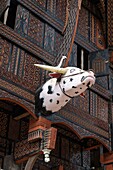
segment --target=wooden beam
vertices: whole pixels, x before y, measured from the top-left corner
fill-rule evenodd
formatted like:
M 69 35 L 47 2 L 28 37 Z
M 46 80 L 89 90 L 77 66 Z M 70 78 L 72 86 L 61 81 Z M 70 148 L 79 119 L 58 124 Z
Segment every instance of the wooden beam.
M 101 145 L 100 143 L 99 145 L 91 146 L 93 147 L 85 148 L 84 151 L 86 151 L 96 149 L 100 147 Z
M 30 115 L 28 112 L 26 112 L 18 116 L 14 117 L 14 120 L 19 120 Z

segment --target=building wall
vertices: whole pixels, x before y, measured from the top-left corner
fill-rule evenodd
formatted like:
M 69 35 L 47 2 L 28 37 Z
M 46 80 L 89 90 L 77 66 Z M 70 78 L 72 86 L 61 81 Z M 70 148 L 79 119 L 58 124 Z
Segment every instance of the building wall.
M 1 79 L 0 83 L 1 91 L 0 97 L 2 99 L 14 101 L 26 109 L 31 115 L 35 117 L 34 97 L 36 89 L 42 85 L 48 78 L 47 72 L 33 66 L 36 63 L 56 65 L 60 49 L 61 51 L 64 36 L 62 32 L 64 26 L 66 15 L 66 0 L 42 0 L 22 1 L 18 0 L 14 6 L 16 11 L 14 21 L 9 24 L 11 12 L 10 10 L 6 25 L 0 24 L 0 71 Z M 89 67 L 94 69 L 96 73 L 102 75 L 96 79 L 97 81 L 94 87 L 86 92 L 85 99 L 80 97 L 75 98 L 67 105 L 55 115 L 49 117 L 54 123 L 59 122 L 64 122 L 80 135 L 81 139 L 85 137 L 93 137 L 100 141 L 107 149 L 111 150 L 111 136 L 110 131 L 111 117 L 111 109 L 112 105 L 111 100 L 111 94 L 109 88 L 111 91 L 109 75 L 101 76 L 108 72 L 108 65 L 105 64 L 109 57 L 109 53 L 106 58 L 102 53 L 91 53 L 100 50 L 104 50 L 106 46 L 104 30 L 101 15 L 96 11 L 99 11 L 98 7 L 94 4 L 88 3 L 88 1 L 83 1 L 80 13 L 77 32 L 74 43 L 69 63 L 69 65 L 77 66 L 79 57 L 77 54 L 79 46 L 85 50 L 90 54 L 88 58 Z M 13 138 L 12 131 L 10 127 L 9 135 L 12 140 Z M 109 69 L 109 73 L 112 78 L 112 73 Z M 7 115 L 5 119 L 9 119 Z M 2 16 L 0 21 L 3 21 Z M 1 121 L 1 124 L 6 124 Z M 18 138 L 15 134 L 15 138 L 18 139 Z

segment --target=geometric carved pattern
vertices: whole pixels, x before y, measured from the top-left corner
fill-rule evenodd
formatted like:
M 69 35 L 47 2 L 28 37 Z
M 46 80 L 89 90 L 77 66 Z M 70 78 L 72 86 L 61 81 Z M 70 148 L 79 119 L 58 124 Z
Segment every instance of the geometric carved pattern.
M 66 0 L 57 0 L 56 9 L 56 17 L 62 21 L 64 22 L 65 20 L 65 13 L 64 13 L 66 10 Z
M 89 54 L 89 64 L 90 62 L 89 68 L 94 70 L 94 72 L 97 76 L 97 81 L 96 79 L 97 84 L 99 79 L 99 85 L 100 83 L 100 79 L 106 77 L 104 76 L 109 74 L 109 61 L 108 63 L 109 59 L 109 55 L 108 50 L 102 50 L 100 51 L 93 52 Z M 104 83 L 106 84 L 106 88 L 108 87 L 107 83 L 109 82 Z M 103 86 L 102 83 L 101 86 Z
M 80 13 L 78 25 L 78 33 L 85 37 L 87 40 L 88 38 L 88 30 L 89 32 L 88 27 L 88 10 L 83 7 L 82 7 L 80 11 Z
M 47 0 L 47 11 L 51 13 L 51 15 L 55 16 L 56 10 L 56 1 L 59 1 L 57 0 Z
M 16 31 L 24 36 L 25 36 L 32 42 L 36 44 L 37 44 L 42 47 L 43 45 L 43 37 L 44 23 L 34 16 L 29 13 L 29 11 L 28 11 L 24 8 L 20 6 L 18 6 L 17 15 L 16 21 L 15 28 Z
M 90 14 L 90 40 L 94 43 L 95 43 L 98 48 L 103 49 L 105 48 L 105 41 L 103 33 L 102 25 L 99 19 L 97 18 L 92 14 Z
M 27 38 L 34 43 L 42 47 L 43 45 L 43 37 L 44 27 L 44 23 L 34 16 L 30 14 L 29 17 L 29 18 L 28 33 Z
M 31 0 L 35 2 L 33 3 L 35 3 L 39 6 L 43 8 L 47 7 L 46 6 L 46 0 L 40 0 L 42 1 L 38 0 Z M 50 0 L 48 0 L 48 1 L 49 1 Z
M 81 148 L 79 144 L 71 142 L 70 145 L 70 162 L 72 163 L 80 166 L 81 164 Z
M 45 49 L 49 52 L 53 54 L 54 54 L 54 43 L 55 39 L 54 41 L 55 37 L 55 30 L 51 27 L 46 24 L 45 27 L 45 31 L 44 44 L 44 49 Z
M 100 21 L 101 20 L 97 20 L 96 25 L 96 36 L 97 42 L 96 43 L 97 47 L 101 49 L 105 49 L 105 40 L 104 33 L 102 29 L 102 25 Z
M 107 28 L 108 40 L 108 45 L 109 47 L 113 47 L 113 1 L 111 0 L 109 0 L 107 3 L 107 22 L 108 30 Z
M 97 76 L 96 81 L 99 85 L 108 90 L 109 88 L 109 75 L 101 77 L 98 77 Z
M 108 122 L 108 101 L 107 101 L 99 96 L 93 92 L 90 91 L 90 114 L 93 116 L 97 117 L 97 118 L 102 120 L 106 122 Z
M 1 37 L 0 42 L 1 49 L 0 54 L 0 67 L 1 71 L 0 74 L 9 80 L 14 82 L 34 92 L 36 89 L 40 84 L 41 83 L 43 83 L 44 79 L 43 81 L 44 75 L 44 71 L 39 70 L 38 68 L 33 65 L 36 63 L 37 63 L 41 62 L 34 57 L 28 54 L 20 48 L 14 45 L 11 45 L 8 41 L 4 40 Z M 39 75 L 41 74 L 42 76 Z
M 39 142 L 29 143 L 27 139 L 23 140 L 20 141 L 15 143 L 14 156 L 14 157 L 16 160 L 21 159 L 24 157 L 30 155 L 28 154 L 32 154 L 39 151 Z
M 85 97 L 78 96 L 76 97 L 72 100 L 72 105 L 77 108 L 78 108 L 82 111 L 86 113 L 89 113 L 89 91 L 88 89 L 85 93 Z
M 105 25 L 103 20 L 105 19 L 105 15 L 103 15 L 104 6 L 102 8 L 102 3 L 104 2 L 99 2 L 99 1 L 95 3 L 95 1 L 83 0 L 82 2 L 84 7 L 87 8 L 87 18 L 85 14 L 84 12 L 84 14 L 82 18 L 82 20 L 86 20 L 85 19 L 87 20 L 86 24 L 84 21 L 84 24 L 80 24 L 83 26 L 81 26 L 83 29 L 85 24 L 85 28 L 83 32 L 85 33 L 87 29 L 87 33 L 86 35 L 85 37 L 87 38 L 86 36 L 87 36 L 90 41 L 96 44 L 98 48 L 103 49 L 105 48 L 105 39 L 104 35 L 105 31 Z M 85 15 L 85 18 L 84 16 Z M 102 17 L 103 16 L 103 19 Z
M 106 67 L 105 60 L 102 59 L 102 58 L 98 58 L 94 60 L 92 64 L 92 68 L 94 69 L 95 73 L 99 73 L 104 72 Z
M 29 123 L 21 120 L 20 129 L 20 140 L 25 139 L 28 137 L 28 133 Z
M 55 45 L 54 43 L 55 47 L 55 51 L 54 55 L 56 55 L 57 57 L 59 50 L 59 48 L 63 41 L 63 36 L 57 32 L 55 32 Z
M 90 151 L 83 151 L 83 167 L 84 167 L 89 169 L 90 167 Z
M 3 113 L 5 112 L 0 111 L 0 136 L 5 137 L 6 137 L 7 133 L 8 123 L 8 118 L 7 114 Z

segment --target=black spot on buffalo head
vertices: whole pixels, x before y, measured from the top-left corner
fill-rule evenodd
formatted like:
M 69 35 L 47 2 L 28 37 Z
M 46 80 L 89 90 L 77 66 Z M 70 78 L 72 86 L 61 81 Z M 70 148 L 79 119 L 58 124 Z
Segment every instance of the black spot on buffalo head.
M 50 99 L 50 103 L 51 102 L 54 100 Z
M 57 100 L 57 104 L 59 104 L 59 100 Z
M 51 94 L 53 93 L 52 88 L 52 86 L 48 86 L 48 92 L 46 93 Z
M 63 88 L 63 92 L 65 93 L 65 88 Z
M 71 83 L 73 80 L 73 78 L 70 78 Z
M 74 93 L 76 94 L 80 93 L 78 92 L 78 91 Z
M 66 84 L 65 80 L 64 79 L 63 84 Z
M 76 88 L 78 87 L 72 86 L 72 88 Z

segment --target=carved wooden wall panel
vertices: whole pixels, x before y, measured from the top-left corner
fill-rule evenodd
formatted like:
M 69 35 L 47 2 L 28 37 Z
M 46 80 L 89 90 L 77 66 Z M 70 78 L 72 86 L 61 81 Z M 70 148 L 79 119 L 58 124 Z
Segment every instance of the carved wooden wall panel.
M 47 12 L 49 12 L 54 16 L 56 16 L 56 8 L 57 0 L 48 0 L 47 3 Z
M 42 1 L 38 0 L 31 0 L 39 6 L 45 9 L 46 5 L 46 0 L 40 0 Z
M 113 9 L 113 4 L 112 0 L 109 0 L 107 3 L 107 13 L 108 11 L 107 16 L 107 27 L 108 25 L 107 29 L 108 28 L 107 32 L 108 36 L 108 47 L 113 47 L 113 26 L 112 28 L 113 22 L 113 17 L 112 13 Z
M 5 139 L 7 136 L 8 122 L 9 120 L 7 114 L 6 114 L 2 111 L 0 111 L 0 136 L 4 137 Z
M 65 17 L 66 5 L 66 0 L 57 0 L 56 7 L 56 17 L 59 17 L 57 18 L 64 22 L 65 21 Z
M 63 37 L 60 33 L 56 32 L 55 35 L 55 45 L 54 43 L 55 47 L 55 51 L 54 49 L 55 53 L 56 54 L 53 54 L 57 56 L 59 52 L 60 49 L 59 48 L 61 44 L 63 41 Z
M 24 34 L 27 34 L 28 30 L 28 24 L 29 20 L 28 22 L 29 16 L 29 11 L 24 8 L 23 8 L 19 5 L 18 4 L 16 18 L 15 29 L 18 33 L 26 35 Z
M 28 137 L 28 136 L 29 123 L 30 122 L 26 121 L 21 120 L 20 123 L 20 130 L 19 139 L 21 140 L 29 138 Z
M 79 22 L 78 29 L 78 34 L 79 32 L 80 36 L 82 36 L 87 39 L 91 42 L 95 44 L 98 48 L 103 49 L 105 49 L 105 42 L 104 31 L 102 26 L 102 22 L 101 20 L 102 18 L 99 19 L 100 16 L 101 18 L 101 14 L 99 13 L 99 9 L 95 6 L 94 5 L 94 4 L 86 0 L 83 0 L 83 5 L 80 12 Z M 87 49 L 88 51 L 88 48 Z
M 83 151 L 83 167 L 90 168 L 90 161 L 91 163 L 90 156 L 90 151 Z
M 89 93 L 88 89 L 85 93 L 85 96 L 84 97 L 80 96 L 78 96 L 74 98 L 72 103 L 75 108 L 79 108 L 81 110 L 86 113 L 89 113 Z
M 22 140 L 20 141 L 15 143 L 14 157 L 16 160 L 21 159 L 24 157 L 25 157 L 26 154 L 27 156 L 32 153 L 38 152 L 39 150 L 39 143 L 38 142 L 30 143 L 29 144 L 28 139 L 24 139 L 26 140 Z
M 103 87 L 104 88 L 108 90 L 110 88 L 111 88 L 109 83 L 110 79 L 109 75 L 110 73 L 109 64 L 108 59 L 109 61 L 109 55 L 108 50 L 103 50 L 105 51 L 100 51 L 92 53 L 90 53 L 89 58 L 89 67 L 93 69 L 96 75 L 97 75 L 96 82 L 97 83 Z
M 21 6 L 19 5 L 17 9 L 17 14 L 15 28 L 16 31 L 23 36 L 24 36 L 29 40 L 39 46 L 43 48 L 47 51 L 51 53 L 51 54 L 56 56 L 58 52 L 58 48 L 60 45 L 62 41 L 62 35 L 56 32 L 56 30 L 47 24 L 46 24 L 40 19 L 31 14 L 30 12 Z M 49 1 L 48 2 L 49 4 Z
M 81 166 L 81 146 L 80 145 L 76 143 L 70 142 L 70 155 L 69 153 L 70 158 L 70 162 L 77 165 Z
M 92 92 L 90 92 L 90 114 L 93 116 L 97 117 L 97 118 L 102 120 L 106 122 L 108 122 L 108 101 L 107 101 L 101 97 L 100 97 L 96 94 Z
M 28 32 L 28 36 L 29 40 L 38 45 L 42 47 L 43 47 L 43 41 L 44 27 L 44 23 L 37 18 L 31 14 L 29 14 L 29 19 Z
M 79 21 L 78 26 L 78 33 L 85 37 L 86 39 L 90 38 L 87 36 L 89 36 L 88 34 L 89 28 L 88 27 L 89 17 L 88 19 L 89 15 L 88 17 L 89 13 L 88 10 L 83 7 L 82 7 L 80 11 Z
M 0 67 L 1 71 L 0 74 L 8 80 L 22 86 L 27 89 L 34 92 L 39 84 L 40 86 L 41 81 L 43 82 L 44 80 L 43 81 L 44 75 L 42 71 L 42 78 L 41 80 L 40 74 L 41 74 L 41 70 L 37 69 L 38 68 L 34 66 L 35 63 L 39 63 L 40 61 L 33 57 L 32 56 L 16 46 L 3 39 L 2 38 L 0 42 L 1 44 L 1 55 L 0 53 L 1 61 Z
M 111 150 L 111 146 L 110 142 L 109 133 L 108 124 L 106 122 L 102 121 L 100 121 L 97 119 L 93 120 L 95 119 L 91 116 L 89 116 L 85 114 L 84 115 L 83 119 L 79 117 L 81 115 L 77 116 L 76 115 L 75 113 L 71 114 L 71 109 L 69 113 L 68 113 L 65 111 L 61 111 L 56 115 L 52 116 L 52 121 L 55 123 L 60 122 L 58 123 L 62 122 L 73 128 L 74 131 L 75 129 L 75 132 L 81 137 L 79 138 L 89 137 L 87 136 L 91 137 L 91 136 L 97 139 L 103 143 L 104 143 L 107 148 Z M 96 126 L 95 125 L 96 122 L 102 126 L 102 127 L 99 128 Z M 87 121 L 82 121 L 85 119 L 87 119 Z M 102 128 L 107 127 L 104 129 Z M 93 124 L 90 123 L 93 122 Z M 78 111 L 77 109 L 76 111 Z M 76 124 L 77 122 L 77 126 Z M 72 109 L 73 111 L 73 108 Z
M 45 26 L 45 30 L 44 43 L 44 49 L 51 53 L 52 54 L 54 54 L 55 38 L 55 30 L 53 28 L 46 24 Z

